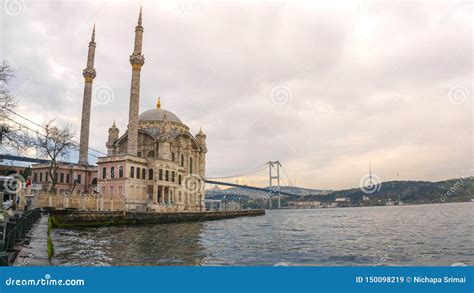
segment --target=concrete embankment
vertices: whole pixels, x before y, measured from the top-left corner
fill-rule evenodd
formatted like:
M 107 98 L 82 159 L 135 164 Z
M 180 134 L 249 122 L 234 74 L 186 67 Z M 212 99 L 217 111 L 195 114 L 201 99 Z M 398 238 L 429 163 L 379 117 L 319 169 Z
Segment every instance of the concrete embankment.
M 123 211 L 90 211 L 68 210 L 50 210 L 50 216 L 53 227 L 79 227 L 96 226 L 119 225 L 161 224 L 166 223 L 193 222 L 226 219 L 239 217 L 258 216 L 265 215 L 265 210 L 261 209 L 255 209 L 251 210 L 222 211 L 210 212 L 184 212 L 162 213 L 151 213 Z

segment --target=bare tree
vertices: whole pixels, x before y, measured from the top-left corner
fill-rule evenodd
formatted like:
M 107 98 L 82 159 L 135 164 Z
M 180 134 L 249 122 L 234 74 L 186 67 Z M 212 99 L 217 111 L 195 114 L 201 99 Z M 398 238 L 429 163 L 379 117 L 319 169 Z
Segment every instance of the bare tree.
M 48 191 L 52 193 L 56 191 L 55 187 L 57 182 L 57 172 L 60 163 L 59 160 L 67 159 L 71 151 L 77 147 L 73 140 L 74 136 L 74 132 L 71 130 L 71 126 L 69 125 L 61 129 L 53 124 L 54 120 L 51 120 L 43 125 L 45 134 L 38 133 L 36 139 L 32 140 L 32 145 L 39 151 L 39 155 L 51 160 L 48 172 L 52 183 Z
M 5 147 L 11 147 L 18 151 L 24 150 L 27 146 L 28 138 L 26 133 L 20 124 L 15 123 L 11 117 L 13 112 L 17 105 L 17 102 L 15 98 L 11 93 L 8 87 L 8 83 L 13 76 L 13 72 L 10 67 L 6 62 L 0 63 L 0 146 Z

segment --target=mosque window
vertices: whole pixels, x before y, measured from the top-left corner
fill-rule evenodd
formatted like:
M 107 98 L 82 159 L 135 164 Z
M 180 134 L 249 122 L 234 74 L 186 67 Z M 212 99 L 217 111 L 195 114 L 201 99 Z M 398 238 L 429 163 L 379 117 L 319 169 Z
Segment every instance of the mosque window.
M 144 167 L 142 170 L 142 174 L 141 178 L 144 180 L 146 180 L 146 170 Z
M 106 167 L 103 167 L 102 172 L 102 178 L 105 179 L 106 177 L 106 169 L 107 171 Z
M 149 179 L 149 180 L 153 180 L 153 169 L 149 169 L 148 173 Z
M 123 176 L 123 166 L 119 166 L 119 178 L 122 178 Z
M 136 169 L 136 178 L 139 179 L 140 179 L 140 169 L 138 166 Z
M 111 167 L 110 177 L 113 178 L 115 177 L 115 167 Z
M 169 181 L 169 172 L 167 169 L 165 172 L 165 181 Z
M 161 169 L 159 169 L 159 180 L 163 180 L 163 170 Z
M 148 157 L 152 157 L 151 158 L 155 157 L 155 152 L 153 151 L 149 151 L 148 153 Z
M 134 169 L 133 165 L 130 169 L 130 177 L 133 178 L 134 178 Z

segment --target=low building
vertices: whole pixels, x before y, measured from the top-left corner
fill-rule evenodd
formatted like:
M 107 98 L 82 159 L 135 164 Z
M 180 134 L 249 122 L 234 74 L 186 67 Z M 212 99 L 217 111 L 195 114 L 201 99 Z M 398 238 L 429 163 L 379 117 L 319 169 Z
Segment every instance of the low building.
M 317 208 L 321 207 L 321 202 L 319 201 L 289 201 L 288 204 L 289 208 L 296 208 L 294 209 L 303 208 Z
M 97 166 L 93 166 L 73 164 L 68 164 L 60 163 L 57 170 L 53 175 L 56 182 L 55 188 L 58 194 L 87 194 L 96 193 L 97 177 Z M 49 164 L 34 164 L 32 168 L 32 182 L 35 186 L 34 191 L 49 191 L 53 180 L 52 180 L 49 168 Z

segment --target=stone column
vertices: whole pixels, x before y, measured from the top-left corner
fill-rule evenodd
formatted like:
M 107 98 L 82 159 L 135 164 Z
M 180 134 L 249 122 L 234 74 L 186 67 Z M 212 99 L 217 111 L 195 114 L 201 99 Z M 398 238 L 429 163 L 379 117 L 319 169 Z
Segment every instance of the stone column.
M 90 124 L 91 104 L 92 86 L 93 80 L 96 76 L 96 72 L 94 68 L 95 48 L 96 48 L 95 37 L 95 24 L 94 27 L 91 39 L 89 43 L 89 49 L 88 53 L 87 66 L 83 71 L 83 75 L 85 80 L 84 90 L 82 111 L 81 126 L 80 138 L 79 153 L 79 164 L 87 165 L 88 161 L 89 135 Z
M 142 20 L 142 12 L 140 7 L 140 13 L 139 17 L 138 24 L 135 29 L 135 38 L 134 51 L 130 57 L 130 62 L 132 66 L 132 74 L 130 98 L 129 112 L 128 135 L 127 153 L 136 156 L 138 147 L 138 122 L 139 106 L 140 84 L 140 76 L 141 68 L 144 64 L 145 58 L 141 53 L 142 49 L 143 29 L 141 24 Z

